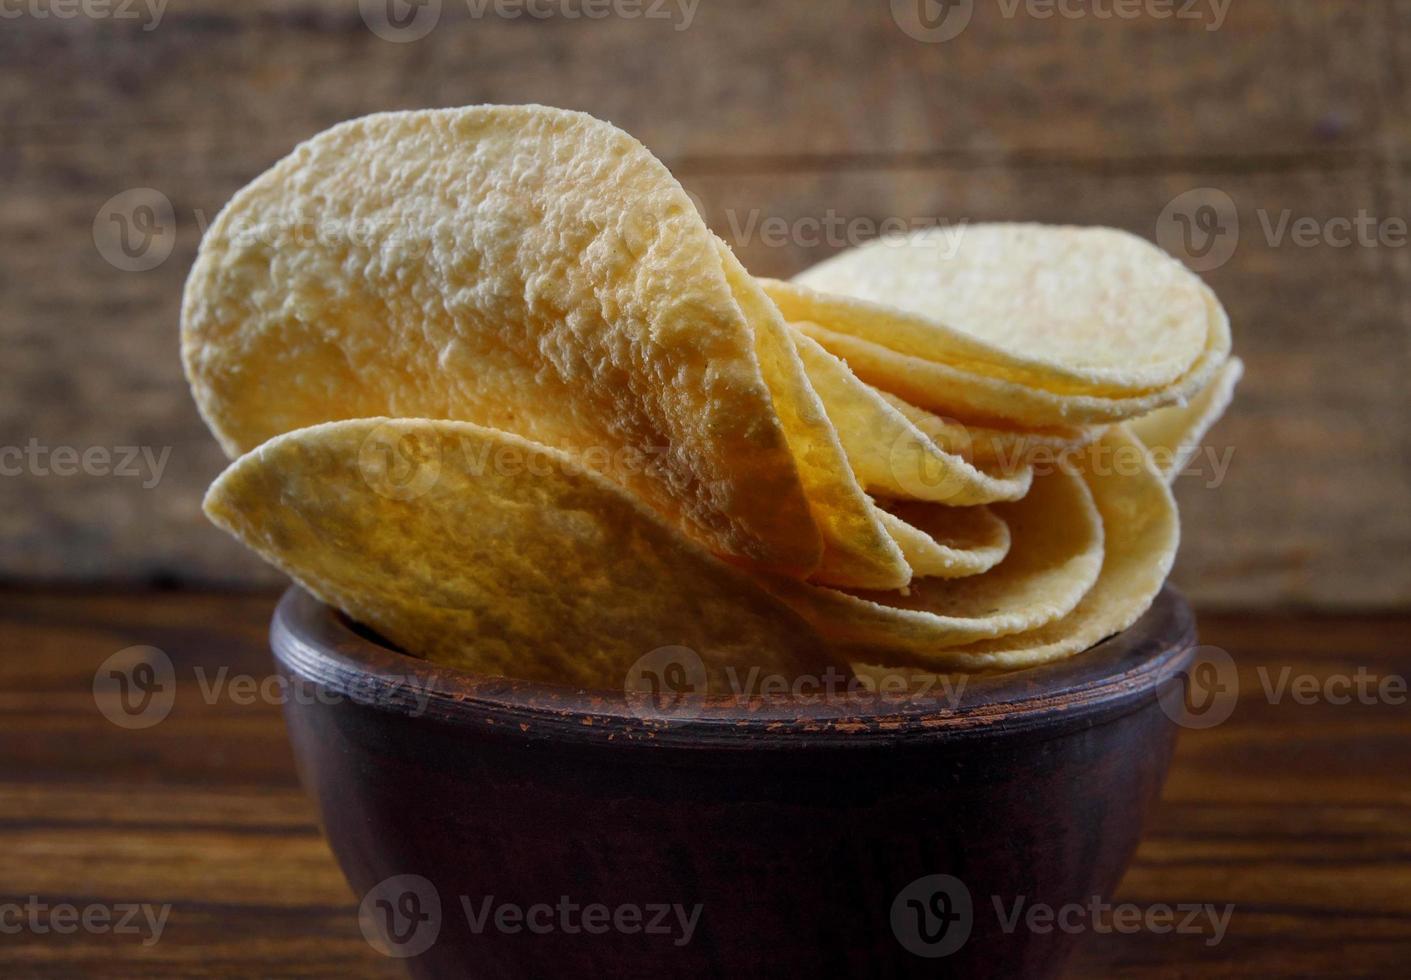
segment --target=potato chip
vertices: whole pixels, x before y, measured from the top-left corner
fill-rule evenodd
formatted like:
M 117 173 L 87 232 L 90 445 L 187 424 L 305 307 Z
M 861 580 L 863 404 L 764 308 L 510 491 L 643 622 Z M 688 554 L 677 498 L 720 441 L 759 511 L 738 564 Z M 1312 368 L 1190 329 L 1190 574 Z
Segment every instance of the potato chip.
M 1169 487 L 1144 453 L 1141 443 L 1122 425 L 1106 432 L 1100 444 L 1104 452 L 1089 454 L 1083 476 L 1101 515 L 1106 534 L 1101 572 L 1093 586 L 1067 616 L 1027 632 L 932 652 L 929 656 L 911 658 L 911 665 L 971 671 L 1027 668 L 1072 656 L 1131 626 L 1145 612 L 1160 591 L 1172 565 L 1179 542 L 1179 517 Z M 853 667 L 861 677 L 896 672 L 895 668 L 867 666 L 879 658 L 868 656 Z M 905 662 L 888 657 L 891 663 Z
M 1158 470 L 1169 483 L 1181 472 L 1194 456 L 1203 438 L 1224 413 L 1233 399 L 1234 390 L 1243 373 L 1243 362 L 1237 358 L 1231 358 L 1221 368 L 1207 386 L 1185 405 L 1169 406 L 1133 420 L 1129 425 L 1130 430 L 1150 450 Z
M 904 593 L 847 592 L 785 580 L 767 580 L 767 584 L 837 646 L 851 651 L 866 650 L 869 663 L 875 656 L 905 657 L 907 662 L 927 663 L 942 657 L 943 648 L 1037 628 L 1069 614 L 1095 581 L 1103 560 L 1103 524 L 1083 479 L 1069 467 L 1060 467 L 1036 479 L 1024 499 L 989 506 L 1008 527 L 1012 539 L 1007 556 L 990 571 L 967 578 L 918 578 Z
M 972 374 L 1005 379 L 1062 393 L 1125 395 L 1170 386 L 1187 373 L 1206 349 L 1213 325 L 1206 287 L 1185 266 L 1145 240 L 1117 229 L 1000 223 L 929 229 L 903 237 L 881 238 L 828 259 L 797 276 L 794 284 L 769 283 L 765 286 L 788 319 L 810 321 L 914 357 L 945 363 Z
M 774 396 L 774 406 L 795 461 L 808 500 L 824 542 L 822 558 L 811 580 L 846 587 L 887 589 L 904 586 L 913 576 L 902 550 L 881 523 L 881 517 L 858 483 L 842 444 L 794 346 L 790 331 L 776 308 L 723 242 L 716 240 L 720 264 L 734 296 L 753 331 L 760 368 Z
M 231 456 L 281 433 L 327 420 L 381 415 L 463 419 L 518 434 L 573 454 L 631 491 L 709 549 L 799 576 L 818 566 L 824 545 L 794 457 L 756 351 L 756 334 L 735 301 L 712 237 L 684 191 L 659 161 L 629 135 L 586 115 L 541 107 L 482 107 L 375 115 L 340 125 L 308 141 L 234 197 L 206 234 L 185 291 L 182 358 L 201 413 Z M 905 580 L 895 553 L 879 582 Z M 886 536 L 854 513 L 854 524 L 873 530 L 871 544 Z
M 961 506 L 1022 498 L 1032 482 L 1032 468 L 1020 461 L 1007 473 L 997 468 L 992 473 L 980 469 L 961 456 L 942 449 L 878 392 L 858 379 L 845 364 L 802 333 L 794 333 L 794 340 L 808 376 L 837 432 L 855 474 L 869 492 L 904 499 L 924 500 Z
M 944 363 L 925 360 L 846 334 L 834 332 L 810 321 L 798 321 L 791 325 L 843 360 L 860 379 L 875 387 L 895 395 L 919 407 L 987 425 L 1049 428 L 1119 422 L 1183 400 L 1199 390 L 1222 362 L 1228 349 L 1228 325 L 1227 320 L 1189 374 L 1169 388 L 1118 397 L 1083 394 L 1061 394 L 1008 380 L 968 373 Z
M 980 574 L 997 565 L 1008 553 L 1011 541 L 1008 525 L 986 506 L 956 507 L 907 501 L 896 501 L 882 504 L 883 524 L 900 546 L 916 578 L 933 577 L 954 578 Z
M 403 648 L 429 660 L 483 673 L 578 686 L 621 690 L 633 664 L 662 646 L 686 646 L 705 661 L 712 690 L 729 690 L 727 667 L 792 674 L 820 669 L 827 647 L 800 619 L 746 576 L 690 542 L 622 489 L 563 454 L 505 433 L 455 421 L 364 419 L 321 424 L 276 437 L 235 461 L 212 485 L 204 506 L 211 519 L 322 599 Z
M 1031 465 L 1035 458 L 1048 461 L 1089 444 L 1101 436 L 1106 427 L 1100 425 L 1020 429 L 1000 428 L 946 418 L 915 406 L 888 392 L 877 391 L 881 397 L 900 412 L 919 430 L 944 450 L 983 465 L 998 466 L 1001 472 L 1011 471 L 1017 466 Z

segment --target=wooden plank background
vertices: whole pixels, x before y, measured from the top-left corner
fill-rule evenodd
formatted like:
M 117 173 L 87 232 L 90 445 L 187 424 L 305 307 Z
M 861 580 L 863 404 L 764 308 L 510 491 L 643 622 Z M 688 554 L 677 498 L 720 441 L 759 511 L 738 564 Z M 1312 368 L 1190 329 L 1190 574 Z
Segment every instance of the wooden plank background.
M 955 39 L 931 44 L 908 35 L 908 2 L 701 0 L 691 20 L 475 17 L 465 0 L 445 0 L 439 25 L 416 43 L 392 43 L 369 31 L 355 2 L 171 0 L 158 20 L 54 17 L 43 0 L 0 22 L 0 446 L 146 447 L 171 451 L 162 477 L 0 476 L 0 580 L 271 584 L 275 576 L 203 522 L 198 500 L 223 459 L 196 416 L 182 381 L 176 346 L 179 294 L 203 225 L 233 192 L 304 138 L 342 119 L 381 109 L 536 101 L 591 111 L 632 131 L 668 162 L 756 273 L 787 276 L 849 242 L 812 242 L 804 219 L 951 221 L 1022 219 L 1112 224 L 1152 238 L 1166 203 L 1190 188 L 1216 188 L 1232 198 L 1241 224 L 1234 256 L 1206 276 L 1227 303 L 1249 372 L 1235 409 L 1212 439 L 1233 461 L 1221 487 L 1191 476 L 1179 486 L 1187 532 L 1176 580 L 1204 606 L 1386 608 L 1411 606 L 1411 395 L 1411 246 L 1305 246 L 1265 232 L 1287 209 L 1290 218 L 1407 220 L 1411 0 L 1196 0 L 1182 17 L 1158 18 L 1159 2 L 1131 21 L 1098 15 L 1113 5 L 1069 4 L 1085 17 L 1042 16 L 1045 4 L 974 0 L 972 21 Z M 173 203 L 175 248 L 157 268 L 120 271 L 95 248 L 94 222 L 113 195 L 142 186 L 158 190 Z M 799 232 L 777 241 L 766 231 L 780 223 Z

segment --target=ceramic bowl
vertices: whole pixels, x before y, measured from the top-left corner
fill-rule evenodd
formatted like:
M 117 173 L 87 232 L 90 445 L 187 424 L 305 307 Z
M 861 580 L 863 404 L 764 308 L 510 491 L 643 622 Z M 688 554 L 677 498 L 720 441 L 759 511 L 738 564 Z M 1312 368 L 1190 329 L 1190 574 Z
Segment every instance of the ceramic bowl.
M 278 606 L 271 634 L 276 661 L 295 693 L 285 710 L 302 781 L 318 806 L 328 841 L 358 898 L 368 940 L 420 977 L 1036 977 L 1056 975 L 1081 932 L 1033 929 L 1009 917 L 1015 907 L 1082 905 L 1111 896 L 1137 846 L 1145 816 L 1163 784 L 1178 728 L 1158 701 L 1158 691 L 1180 679 L 1194 647 L 1194 623 L 1186 602 L 1169 587 L 1135 626 L 1067 662 L 901 695 L 798 692 L 762 697 L 648 698 L 519 682 L 442 667 L 399 653 L 295 587 Z

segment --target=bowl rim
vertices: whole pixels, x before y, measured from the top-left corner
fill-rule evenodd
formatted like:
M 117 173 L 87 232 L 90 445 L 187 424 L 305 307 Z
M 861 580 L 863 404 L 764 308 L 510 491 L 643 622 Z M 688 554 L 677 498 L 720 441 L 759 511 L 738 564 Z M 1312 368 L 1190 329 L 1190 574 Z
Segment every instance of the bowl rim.
M 904 697 L 880 694 L 784 695 L 692 695 L 669 700 L 617 691 L 587 690 L 480 674 L 415 658 L 383 644 L 296 584 L 284 593 L 274 613 L 270 634 L 277 665 L 290 679 L 314 687 L 303 700 L 324 703 L 350 701 L 361 707 L 513 738 L 697 747 L 801 748 L 823 744 L 853 746 L 991 738 L 1001 735 L 1051 736 L 1072 728 L 1098 724 L 1154 702 L 1162 686 L 1180 680 L 1195 650 L 1195 621 L 1187 601 L 1168 584 L 1133 626 L 1073 657 L 1050 664 L 999 674 L 975 675 L 953 687 Z

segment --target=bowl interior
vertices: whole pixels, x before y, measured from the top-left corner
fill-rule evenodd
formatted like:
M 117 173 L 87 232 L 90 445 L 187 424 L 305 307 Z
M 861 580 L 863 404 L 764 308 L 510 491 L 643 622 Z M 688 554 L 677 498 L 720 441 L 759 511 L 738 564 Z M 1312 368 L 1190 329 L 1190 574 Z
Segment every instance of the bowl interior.
M 1194 647 L 1194 621 L 1185 599 L 1169 585 L 1131 628 L 1065 661 L 1024 670 L 984 675 L 953 675 L 891 691 L 871 690 L 845 675 L 816 678 L 784 692 L 744 695 L 659 695 L 572 688 L 479 674 L 419 659 L 395 649 L 295 585 L 281 599 L 271 630 L 276 659 L 298 680 L 381 710 L 428 717 L 450 724 L 504 727 L 575 740 L 619 739 L 661 742 L 728 742 L 734 739 L 784 748 L 823 740 L 859 744 L 898 740 L 952 739 L 1082 724 L 1130 711 L 1154 699 L 1162 685 L 1178 680 Z

